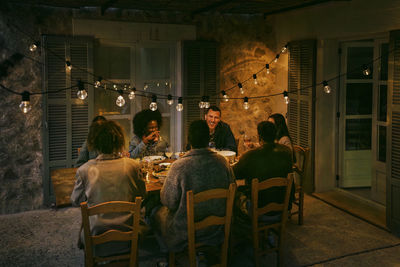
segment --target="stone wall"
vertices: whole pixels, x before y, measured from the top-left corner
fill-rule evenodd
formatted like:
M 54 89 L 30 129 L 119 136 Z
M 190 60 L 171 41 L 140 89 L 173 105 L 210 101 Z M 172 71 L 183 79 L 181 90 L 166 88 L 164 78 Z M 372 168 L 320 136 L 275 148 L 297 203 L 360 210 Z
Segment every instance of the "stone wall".
M 122 11 L 114 10 L 101 15 L 99 10 L 49 8 L 10 4 L 0 5 L 0 65 L 4 63 L 14 55 L 20 53 L 28 56 L 32 59 L 24 57 L 9 66 L 6 73 L 0 79 L 0 83 L 9 88 L 20 93 L 26 90 L 33 92 L 40 92 L 42 87 L 42 58 L 39 51 L 32 53 L 28 50 L 31 39 L 7 24 L 8 20 L 30 35 L 36 40 L 40 40 L 41 34 L 72 35 L 72 18 L 106 19 L 137 22 L 158 23 L 193 24 L 197 25 L 198 39 L 218 41 L 220 48 L 220 90 L 228 88 L 250 77 L 274 57 L 277 51 L 275 46 L 274 33 L 268 20 L 257 16 L 234 16 L 215 14 L 209 14 L 195 17 L 157 12 Z M 22 97 L 0 89 L 0 107 L 1 111 L 0 122 L 1 133 L 0 156 L 0 214 L 10 213 L 41 208 L 43 204 L 42 110 L 41 106 L 42 100 L 40 95 L 31 96 L 32 110 L 27 114 L 23 114 L 18 107 Z M 236 138 L 242 138 L 245 133 L 256 137 L 256 126 L 258 122 L 267 118 L 268 114 L 282 109 L 283 103 L 281 96 L 266 99 L 250 100 L 250 110 L 244 111 L 242 100 L 232 100 L 226 103 L 221 103 L 222 118 L 231 125 Z M 271 74 L 266 76 L 264 71 L 257 77 L 258 86 L 251 81 L 244 84 L 245 94 L 241 95 L 237 88 L 227 92 L 230 97 L 265 95 L 281 91 L 275 88 L 276 73 L 283 67 L 279 64 L 271 67 Z M 1 68 L 0 73 L 5 73 Z

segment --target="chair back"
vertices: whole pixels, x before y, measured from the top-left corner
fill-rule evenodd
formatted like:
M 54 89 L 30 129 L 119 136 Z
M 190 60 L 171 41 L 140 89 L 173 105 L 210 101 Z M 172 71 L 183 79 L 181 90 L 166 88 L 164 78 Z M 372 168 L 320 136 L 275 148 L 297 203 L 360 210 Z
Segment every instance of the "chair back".
M 306 149 L 298 145 L 293 145 L 293 148 L 296 159 L 296 162 L 293 167 L 293 170 L 299 174 L 301 176 L 304 174 L 306 166 Z M 299 183 L 302 184 L 301 178 Z
M 227 267 L 227 258 L 229 242 L 230 230 L 235 191 L 236 191 L 236 184 L 232 183 L 229 187 L 229 189 L 213 189 L 194 194 L 192 190 L 187 192 L 187 214 L 188 236 L 189 262 L 191 267 L 196 267 L 196 247 L 201 246 L 201 244 L 196 243 L 195 236 L 196 231 L 210 226 L 219 225 L 224 225 L 224 240 L 221 249 L 221 258 L 220 266 Z M 226 205 L 225 216 L 221 217 L 217 216 L 209 216 L 200 221 L 195 222 L 194 218 L 195 210 L 195 204 L 213 199 L 221 199 L 226 197 Z
M 88 208 L 87 202 L 81 203 L 82 222 L 84 231 L 85 243 L 85 266 L 95 266 L 99 263 L 104 262 L 121 261 L 119 260 L 129 261 L 129 267 L 137 266 L 137 252 L 138 234 L 140 215 L 140 211 L 142 198 L 137 196 L 135 202 L 117 201 L 113 201 L 102 203 Z M 133 214 L 132 225 L 127 225 L 132 231 L 125 232 L 117 230 L 110 230 L 98 235 L 92 235 L 90 229 L 90 222 L 89 217 L 101 214 L 114 213 L 120 213 L 123 212 L 128 212 Z M 129 254 L 119 255 L 115 256 L 101 257 L 94 255 L 94 246 L 113 241 L 131 241 L 131 249 Z M 106 266 L 105 264 L 100 266 Z
M 259 256 L 274 251 L 278 251 L 278 264 L 282 262 L 282 253 L 281 253 L 286 222 L 288 217 L 288 206 L 293 178 L 291 174 L 289 174 L 288 178 L 276 177 L 278 178 L 270 178 L 260 183 L 257 178 L 252 180 L 251 195 L 251 206 L 252 228 L 253 243 L 256 266 L 259 266 Z M 262 207 L 259 207 L 259 192 L 265 190 L 274 188 L 275 187 L 281 187 L 285 188 L 284 193 L 284 203 L 272 202 Z M 259 235 L 264 232 L 264 237 L 267 237 L 269 231 L 273 231 L 278 237 L 278 246 L 262 250 L 260 248 L 260 240 Z M 260 216 L 266 215 L 271 212 L 274 212 L 281 215 L 280 220 L 270 223 L 264 223 L 260 220 Z

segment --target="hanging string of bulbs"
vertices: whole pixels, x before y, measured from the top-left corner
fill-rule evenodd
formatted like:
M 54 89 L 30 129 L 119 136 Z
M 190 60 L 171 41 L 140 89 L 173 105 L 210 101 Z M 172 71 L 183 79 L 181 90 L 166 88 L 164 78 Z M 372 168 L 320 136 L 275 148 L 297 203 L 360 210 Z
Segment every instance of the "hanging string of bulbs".
M 82 100 L 86 99 L 88 95 L 84 85 L 86 84 L 91 85 L 95 88 L 101 88 L 114 91 L 118 93 L 116 101 L 116 106 L 123 107 L 126 103 L 124 96 L 127 93 L 130 100 L 134 100 L 136 96 L 151 98 L 151 102 L 149 108 L 154 111 L 157 110 L 157 99 L 166 99 L 168 105 L 172 106 L 175 98 L 179 101 L 176 107 L 176 111 L 183 111 L 183 96 L 174 96 L 170 94 L 166 95 L 146 92 L 150 85 L 149 83 L 145 83 L 142 90 L 138 90 L 134 87 L 125 84 L 123 88 L 119 88 L 116 84 L 90 72 L 86 69 L 78 66 L 73 66 L 78 69 L 91 75 L 95 78 L 95 82 L 92 84 L 88 82 L 77 81 L 77 85 L 53 91 L 45 91 L 38 93 L 33 93 L 26 91 L 19 93 L 12 90 L 0 84 L 0 88 L 4 89 L 15 94 L 21 95 L 22 99 L 20 108 L 24 114 L 31 110 L 30 97 L 32 95 L 57 93 L 61 91 L 77 87 L 77 97 Z M 332 90 L 328 82 L 338 79 L 343 76 L 360 70 L 360 68 L 355 68 L 352 70 L 316 84 L 300 88 L 296 90 L 286 91 L 279 93 L 259 96 L 229 97 L 226 93 L 238 87 L 240 94 L 244 95 L 245 91 L 243 85 L 252 80 L 256 86 L 258 83 L 257 78 L 259 73 L 265 71 L 267 75 L 270 74 L 270 69 L 271 65 L 278 62 L 281 54 L 286 53 L 288 49 L 287 43 L 272 60 L 246 80 L 239 82 L 231 87 L 220 91 L 221 97 L 216 96 L 220 93 L 213 94 L 211 99 L 220 100 L 227 103 L 230 99 L 236 100 L 237 99 L 243 100 L 243 108 L 246 110 L 250 108 L 249 99 L 269 98 L 270 97 L 282 95 L 286 104 L 290 104 L 289 95 L 296 92 L 306 90 L 312 87 L 322 85 L 323 89 L 326 94 L 330 94 Z M 33 39 L 32 36 L 26 33 L 8 21 L 7 25 L 12 26 L 20 32 L 27 36 L 33 42 L 28 46 L 30 52 L 36 52 L 41 43 Z M 362 65 L 362 71 L 365 76 L 369 76 L 371 72 L 370 66 L 384 55 L 381 55 L 370 62 Z M 204 95 L 199 102 L 199 108 L 206 109 L 210 107 L 210 96 Z M 66 59 L 65 66 L 67 71 L 71 71 L 73 67 L 72 62 Z M 47 48 L 46 49 L 60 60 L 64 61 L 64 58 Z M 185 99 L 196 99 L 199 97 L 185 97 Z M 22 54 L 26 58 L 34 60 L 33 58 Z M 387 55 L 395 50 L 387 51 Z M 161 84 L 157 82 L 157 87 Z M 166 86 L 169 84 L 166 81 Z

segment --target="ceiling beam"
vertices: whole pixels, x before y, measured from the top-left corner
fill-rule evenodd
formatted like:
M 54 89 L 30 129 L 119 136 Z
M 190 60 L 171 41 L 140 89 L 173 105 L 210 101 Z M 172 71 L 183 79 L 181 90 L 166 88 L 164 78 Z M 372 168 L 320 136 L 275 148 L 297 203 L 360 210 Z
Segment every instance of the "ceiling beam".
M 206 12 L 215 10 L 224 6 L 228 4 L 232 4 L 233 3 L 237 4 L 237 1 L 235 0 L 221 0 L 223 1 L 214 2 L 214 3 L 209 5 L 202 8 L 197 9 L 191 12 L 191 16 L 198 15 L 196 14 L 204 13 Z

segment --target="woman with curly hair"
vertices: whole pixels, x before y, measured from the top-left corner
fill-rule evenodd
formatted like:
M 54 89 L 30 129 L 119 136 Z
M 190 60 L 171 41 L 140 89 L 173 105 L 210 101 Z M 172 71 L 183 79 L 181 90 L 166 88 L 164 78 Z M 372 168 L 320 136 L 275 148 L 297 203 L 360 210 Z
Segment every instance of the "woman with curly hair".
M 129 151 L 131 158 L 141 158 L 145 156 L 158 155 L 164 155 L 165 152 L 168 145 L 166 141 L 160 136 L 160 128 L 162 124 L 162 120 L 161 113 L 157 110 L 152 112 L 149 108 L 141 111 L 136 114 L 133 120 L 134 135 L 130 141 Z

